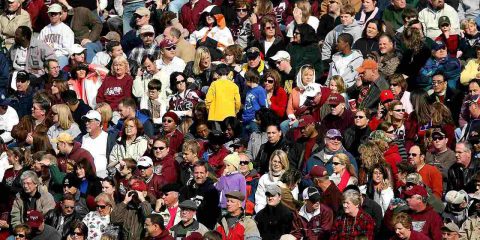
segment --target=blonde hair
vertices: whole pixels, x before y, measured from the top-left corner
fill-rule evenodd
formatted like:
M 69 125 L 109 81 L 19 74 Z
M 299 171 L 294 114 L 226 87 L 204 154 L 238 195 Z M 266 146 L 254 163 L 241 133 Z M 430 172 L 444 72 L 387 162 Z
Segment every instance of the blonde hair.
M 380 148 L 378 144 L 377 144 L 373 141 L 367 141 L 367 142 L 359 146 L 360 159 L 362 160 L 363 164 L 363 165 L 367 170 L 371 170 L 374 164 L 382 162 L 384 162 L 384 159 L 383 152 Z
M 96 104 L 95 110 L 99 112 L 101 115 L 102 123 L 102 127 L 104 130 L 108 129 L 108 125 L 111 120 L 113 116 L 113 112 L 111 106 L 107 103 L 103 102 Z
M 105 204 L 106 204 L 113 208 L 115 205 L 115 203 L 113 199 L 109 194 L 103 192 L 99 194 L 95 199 L 95 203 L 96 203 L 101 200 L 105 202 Z
M 65 104 L 57 104 L 52 107 L 52 111 L 56 111 L 58 115 L 58 125 L 64 130 L 68 130 L 74 122 L 74 120 L 69 107 Z
M 116 73 L 116 71 L 114 69 L 114 65 L 117 64 L 122 64 L 126 69 L 126 74 L 130 75 L 130 69 L 128 61 L 125 57 L 121 56 L 117 56 L 119 57 L 114 58 L 112 63 L 111 70 L 112 75 L 115 75 Z
M 200 150 L 200 144 L 195 140 L 188 140 L 183 144 L 182 149 L 183 152 L 187 151 L 191 151 L 192 153 L 196 155 Z
M 287 154 L 282 150 L 275 150 L 271 155 L 269 162 L 269 169 L 271 172 L 272 168 L 271 168 L 273 159 L 276 155 L 279 158 L 282 165 L 284 169 L 283 170 L 287 171 L 289 168 L 289 162 Z
M 208 48 L 203 46 L 199 46 L 201 47 L 198 47 L 195 53 L 195 55 L 193 65 L 193 73 L 196 75 L 198 75 L 202 73 L 201 66 L 200 66 L 202 59 L 203 58 L 207 55 L 211 57 L 210 52 Z
M 300 0 L 295 3 L 298 8 L 302 11 L 302 21 L 305 23 L 307 23 L 309 18 L 312 14 L 312 10 L 310 2 L 306 0 Z
M 467 19 L 463 21 L 462 20 L 461 29 L 464 30 L 467 28 L 468 28 L 469 25 L 475 25 L 476 27 L 476 23 L 474 19 L 470 18 Z
M 355 169 L 351 163 L 349 158 L 348 155 L 347 155 L 343 153 L 339 153 L 335 155 L 334 155 L 332 159 L 333 161 L 333 158 L 337 158 L 343 166 L 344 164 L 346 169 L 350 174 L 350 175 L 356 177 L 357 175 Z
M 338 93 L 345 93 L 346 88 L 345 87 L 345 83 L 343 78 L 339 75 L 334 75 L 330 80 L 330 81 L 334 81 L 336 84 Z

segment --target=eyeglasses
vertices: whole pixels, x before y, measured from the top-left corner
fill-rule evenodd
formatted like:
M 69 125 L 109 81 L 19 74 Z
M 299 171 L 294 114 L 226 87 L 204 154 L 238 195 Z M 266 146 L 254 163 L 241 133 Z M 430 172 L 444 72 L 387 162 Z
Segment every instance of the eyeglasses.
M 47 14 L 50 16 L 57 16 L 61 14 L 62 13 L 56 12 L 51 12 Z
M 271 84 L 275 83 L 274 82 L 274 80 L 268 79 L 264 82 Z
M 392 111 L 399 112 L 405 112 L 405 109 L 395 109 Z
M 165 123 L 165 122 L 167 123 L 171 123 L 174 121 L 171 119 L 163 119 L 162 122 Z
M 164 146 L 160 147 L 152 147 L 153 150 L 159 150 L 163 151 L 166 147 L 162 147 Z
M 272 30 L 276 29 L 272 26 L 268 26 L 264 28 L 267 30 Z
M 147 33 L 140 34 L 144 37 L 154 37 L 154 33 L 147 32 Z
M 187 81 L 185 79 L 183 80 L 176 81 L 176 85 L 177 84 L 185 83 Z
M 240 163 L 238 164 L 243 165 L 248 165 L 249 163 L 249 161 L 240 161 Z
M 176 46 L 172 46 L 168 48 L 165 48 L 165 50 L 171 51 L 172 50 L 176 50 Z
M 366 117 L 364 116 L 356 116 L 353 118 L 358 119 L 362 119 Z
M 239 12 L 246 12 L 249 11 L 245 8 L 237 8 L 236 11 Z
M 432 137 L 432 140 L 435 141 L 442 140 L 446 138 L 442 136 L 435 136 L 437 137 Z
M 72 206 L 63 206 L 63 208 L 68 209 L 73 209 L 76 207 Z
M 339 162 L 332 162 L 332 164 L 336 166 L 337 165 L 341 165 L 341 163 Z
M 439 85 L 445 82 L 446 81 L 432 81 L 432 85 Z
M 340 137 L 334 137 L 330 138 L 327 139 L 331 140 L 340 141 L 343 139 Z
M 16 236 L 14 237 L 24 238 L 27 236 L 24 234 L 16 233 L 12 235 Z
M 97 208 L 102 209 L 104 209 L 108 206 L 106 205 L 97 205 Z
M 408 156 L 416 157 L 420 154 L 415 153 L 409 153 Z

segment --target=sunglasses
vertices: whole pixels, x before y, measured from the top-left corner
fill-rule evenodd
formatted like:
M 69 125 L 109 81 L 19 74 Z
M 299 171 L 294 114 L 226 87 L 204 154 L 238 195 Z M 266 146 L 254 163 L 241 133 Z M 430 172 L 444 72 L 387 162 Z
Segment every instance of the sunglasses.
M 15 237 L 25 238 L 27 236 L 24 234 L 15 234 L 17 233 L 13 234 Z
M 341 165 L 341 163 L 339 162 L 332 162 L 332 164 L 336 166 L 337 165 Z
M 52 12 L 47 14 L 50 16 L 57 16 L 61 14 L 62 13 L 56 12 Z
M 362 119 L 366 117 L 364 116 L 356 116 L 353 118 L 358 119 Z
M 66 209 L 73 209 L 76 207 L 72 206 L 62 206 Z
M 151 167 L 147 166 L 139 166 L 136 168 L 140 171 L 145 170 Z
M 392 111 L 399 112 L 405 112 L 405 109 L 395 109 Z
M 269 80 L 271 79 L 267 80 L 264 82 L 271 84 L 275 83 L 274 82 L 274 80 Z
M 415 153 L 409 153 L 408 156 L 416 157 L 420 154 Z
M 143 33 L 142 36 L 145 37 L 154 37 L 154 33 Z
M 269 26 L 264 28 L 267 30 L 272 30 L 275 28 L 273 26 Z
M 153 150 L 161 150 L 161 151 L 165 149 L 167 147 L 152 147 Z
M 340 141 L 343 139 L 340 137 L 331 137 L 333 138 L 329 138 L 327 139 L 332 140 Z
M 169 51 L 174 50 L 176 50 L 176 46 L 172 46 L 168 48 L 164 48 Z
M 249 161 L 240 161 L 240 163 L 238 164 L 243 165 L 248 165 L 249 163 Z
M 432 137 L 432 140 L 435 141 L 441 140 L 445 139 L 445 137 L 439 136 L 435 137 Z
M 83 233 L 79 232 L 74 232 L 73 234 L 76 236 L 83 236 Z
M 246 12 L 249 11 L 245 8 L 237 8 L 236 11 L 239 12 Z
M 108 206 L 106 205 L 97 205 L 97 208 L 102 209 L 104 209 Z M 80 232 L 80 234 L 81 234 L 81 233 Z
M 185 83 L 187 81 L 185 80 L 179 80 L 181 81 L 176 81 L 176 85 L 177 84 Z
M 163 119 L 163 121 L 161 122 L 166 123 L 164 122 L 170 123 L 175 122 L 171 119 Z
M 394 87 L 398 86 L 400 84 L 396 83 L 391 83 L 390 85 Z
M 17 79 L 17 82 L 24 83 L 30 80 L 26 79 Z

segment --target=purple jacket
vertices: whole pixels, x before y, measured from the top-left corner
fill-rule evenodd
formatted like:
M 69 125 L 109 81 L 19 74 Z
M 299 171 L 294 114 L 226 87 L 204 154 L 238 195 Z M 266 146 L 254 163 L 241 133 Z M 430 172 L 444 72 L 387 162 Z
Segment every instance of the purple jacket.
M 243 193 L 246 197 L 246 182 L 245 178 L 241 173 L 237 172 L 233 172 L 233 173 L 220 177 L 219 181 L 215 184 L 216 189 L 220 192 L 220 197 L 219 206 L 222 208 L 226 208 L 226 199 L 225 194 L 230 192 L 233 191 L 239 191 Z M 241 206 L 245 207 L 245 201 L 243 201 Z

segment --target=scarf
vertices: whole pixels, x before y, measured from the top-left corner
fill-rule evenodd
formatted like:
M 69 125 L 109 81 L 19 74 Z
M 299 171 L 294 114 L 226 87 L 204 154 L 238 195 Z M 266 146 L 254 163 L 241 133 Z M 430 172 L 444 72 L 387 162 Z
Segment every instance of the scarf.
M 346 169 L 344 173 L 341 177 L 341 179 L 338 185 L 339 186 L 337 186 L 340 191 L 340 192 L 344 192 L 343 191 L 348 184 L 351 174 L 350 174 Z
M 268 174 L 270 181 L 275 182 L 277 182 L 285 172 L 285 170 L 282 170 L 276 173 L 274 173 L 274 172 L 270 170 L 268 173 Z
M 370 20 L 374 18 L 377 14 L 379 10 L 378 7 L 375 7 L 375 8 L 372 12 L 368 18 L 367 17 L 365 11 L 361 11 L 360 14 L 360 19 L 358 21 L 362 26 L 363 24 L 363 30 L 366 26 L 366 23 Z

